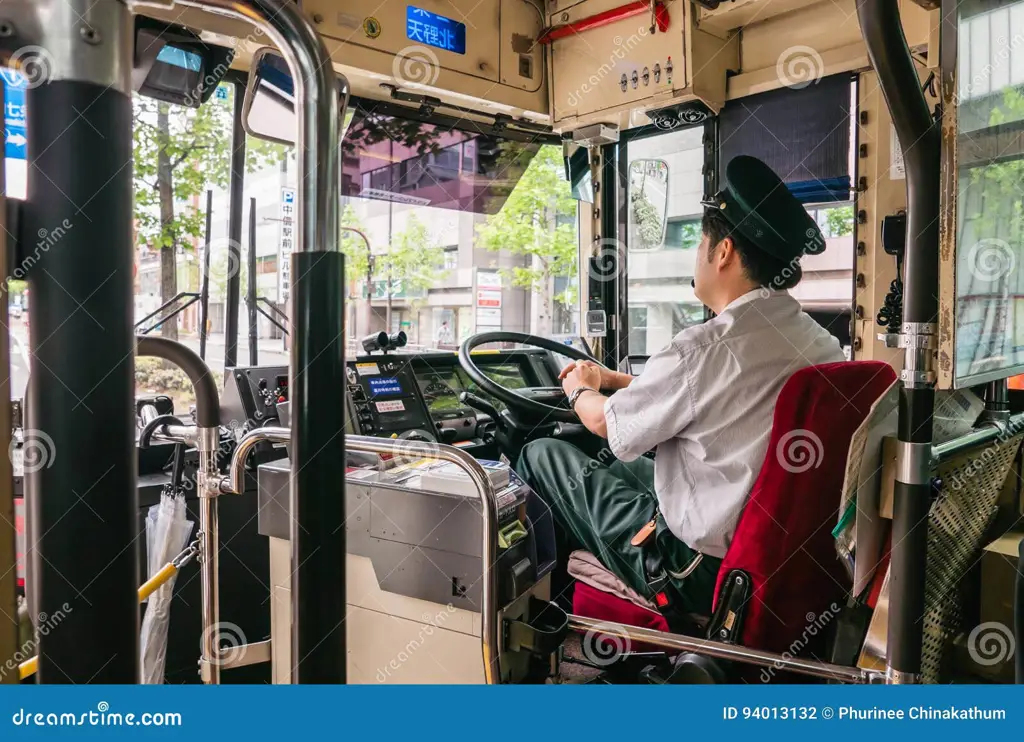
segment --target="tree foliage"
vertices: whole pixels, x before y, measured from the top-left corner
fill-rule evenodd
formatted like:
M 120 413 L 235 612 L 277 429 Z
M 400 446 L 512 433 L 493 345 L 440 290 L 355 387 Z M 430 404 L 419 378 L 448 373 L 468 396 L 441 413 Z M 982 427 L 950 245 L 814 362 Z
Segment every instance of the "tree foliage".
M 550 280 L 555 277 L 576 277 L 578 265 L 577 205 L 572 196 L 569 182 L 565 179 L 561 152 L 556 146 L 542 146 L 534 157 L 499 212 L 477 227 L 477 244 L 493 252 L 504 252 L 529 258 L 529 264 L 502 271 L 514 286 L 542 294 L 547 302 Z M 555 299 L 567 306 L 575 303 L 575 295 L 570 288 Z M 513 145 L 518 152 L 522 152 L 522 145 Z
M 411 213 L 403 230 L 393 235 L 387 252 L 375 255 L 375 273 L 385 280 L 385 291 L 389 300 L 401 293 L 412 295 L 425 291 L 434 286 L 435 282 L 443 277 L 444 253 L 443 248 L 430 233 L 427 226 Z
M 208 188 L 225 189 L 229 184 L 232 149 L 233 91 L 224 99 L 214 96 L 197 110 L 136 96 L 133 103 L 135 226 L 138 244 L 161 252 L 161 299 L 166 302 L 177 293 L 176 256 L 179 249 L 192 250 L 194 240 L 201 238 L 205 229 L 205 201 L 200 197 Z M 250 139 L 247 143 L 247 171 L 252 172 L 282 158 L 287 150 L 281 146 Z M 163 330 L 166 335 L 176 337 L 176 323 L 165 323 Z
M 339 240 L 340 249 L 345 256 L 346 277 L 351 287 L 355 286 L 357 282 L 366 280 L 370 263 L 370 247 L 358 234 L 342 228 Z M 353 204 L 349 203 L 344 206 L 340 219 L 341 226 L 360 230 L 365 234 L 366 228 Z

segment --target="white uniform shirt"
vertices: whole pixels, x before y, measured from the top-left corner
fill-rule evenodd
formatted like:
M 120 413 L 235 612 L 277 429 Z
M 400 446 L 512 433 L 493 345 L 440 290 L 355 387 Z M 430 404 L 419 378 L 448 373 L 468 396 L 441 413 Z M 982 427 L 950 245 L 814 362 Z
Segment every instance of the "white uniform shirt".
M 731 302 L 720 315 L 703 324 L 687 328 L 674 337 L 670 345 L 650 358 L 641 376 L 609 398 L 605 406 L 609 445 L 620 460 L 631 461 L 656 447 L 655 488 L 661 511 L 671 532 L 692 548 L 713 557 L 725 557 L 741 513 L 766 456 L 777 398 L 785 382 L 797 369 L 845 359 L 838 341 L 800 309 L 800 304 L 785 291 L 755 290 Z

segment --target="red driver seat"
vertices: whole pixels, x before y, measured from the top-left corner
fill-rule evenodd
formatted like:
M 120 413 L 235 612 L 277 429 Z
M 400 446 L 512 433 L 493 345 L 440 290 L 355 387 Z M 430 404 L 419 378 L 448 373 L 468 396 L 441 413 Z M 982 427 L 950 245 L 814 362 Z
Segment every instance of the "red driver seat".
M 830 363 L 799 370 L 786 382 L 777 401 L 767 455 L 718 575 L 716 605 L 722 597 L 724 578 L 734 570 L 742 570 L 751 578 L 740 642 L 744 646 L 779 653 L 790 651 L 810 624 L 836 601 L 841 605 L 851 583 L 838 559 L 831 532 L 837 521 L 849 443 L 875 402 L 896 379 L 892 367 L 879 361 Z M 629 601 L 577 581 L 574 596 L 574 613 L 595 619 L 668 631 L 666 619 Z

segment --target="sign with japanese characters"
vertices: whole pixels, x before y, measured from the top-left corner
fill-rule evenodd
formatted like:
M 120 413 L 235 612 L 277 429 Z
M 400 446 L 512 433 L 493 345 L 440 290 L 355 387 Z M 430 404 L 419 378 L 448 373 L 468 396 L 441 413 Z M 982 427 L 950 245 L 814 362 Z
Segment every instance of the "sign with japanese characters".
M 462 55 L 466 54 L 466 28 L 465 24 L 425 10 L 409 5 L 407 9 L 407 38 L 411 41 Z
M 295 188 L 282 188 L 279 217 L 279 269 L 278 273 L 279 279 L 278 295 L 280 303 L 287 301 L 290 291 L 290 256 L 294 249 L 296 207 L 297 203 L 296 192 Z

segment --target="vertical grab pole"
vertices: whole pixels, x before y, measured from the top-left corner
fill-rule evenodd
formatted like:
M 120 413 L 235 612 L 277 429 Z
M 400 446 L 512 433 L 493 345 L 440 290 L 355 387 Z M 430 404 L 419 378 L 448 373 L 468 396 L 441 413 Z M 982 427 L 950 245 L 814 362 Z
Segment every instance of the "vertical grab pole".
M 242 124 L 242 118 L 244 106 L 244 85 L 236 83 L 233 90 L 234 106 L 233 115 L 231 168 L 229 189 L 230 195 L 228 238 L 228 265 L 241 266 L 240 246 L 242 229 L 242 207 L 244 195 L 244 182 L 246 155 L 246 134 Z M 234 368 L 237 364 L 238 322 L 240 295 L 240 271 L 229 270 L 226 291 L 225 322 L 225 368 Z
M 262 28 L 287 61 L 296 88 L 298 183 L 297 249 L 292 256 L 291 323 L 294 332 L 290 360 L 292 407 L 291 544 L 292 548 L 293 678 L 300 683 L 344 683 L 346 679 L 345 582 L 346 533 L 345 526 L 344 385 L 337 382 L 344 377 L 344 274 L 339 242 L 341 95 L 329 53 L 311 21 L 288 0 L 177 0 L 178 4 L 236 17 Z M 129 0 L 130 5 L 165 7 L 165 0 Z M 232 300 L 237 310 L 238 293 Z
M 258 336 L 257 329 L 258 315 L 257 310 L 256 237 L 256 199 L 251 197 L 250 202 L 249 227 L 247 303 L 249 327 L 248 333 L 249 343 L 249 365 L 253 367 L 258 366 Z
M 860 24 L 869 56 L 893 120 L 906 164 L 908 199 L 907 245 L 904 272 L 904 314 L 899 341 L 905 352 L 899 404 L 897 467 L 894 498 L 887 653 L 887 680 L 895 685 L 920 683 L 922 653 L 928 520 L 931 492 L 930 476 L 938 303 L 938 223 L 940 212 L 940 134 L 930 111 L 902 29 L 898 4 L 887 0 L 862 0 L 857 6 Z
M 25 231 L 36 245 L 28 277 L 32 298 L 30 308 L 33 375 L 29 391 L 32 430 L 26 430 L 26 478 L 33 535 L 34 615 L 50 623 L 39 638 L 39 682 L 122 684 L 139 681 L 138 560 L 135 545 L 139 530 L 136 476 L 134 405 L 132 119 L 130 75 L 132 64 L 132 18 L 122 0 L 34 0 L 22 18 L 37 35 L 39 67 L 22 60 L 24 72 L 48 72 L 47 80 L 31 79 L 27 93 L 28 161 L 28 198 L 24 207 Z
M 211 259 L 211 247 L 213 196 L 213 191 L 208 189 L 206 203 L 205 238 L 204 247 L 203 272 L 200 296 L 200 358 L 205 360 L 208 335 L 209 313 L 209 282 Z

